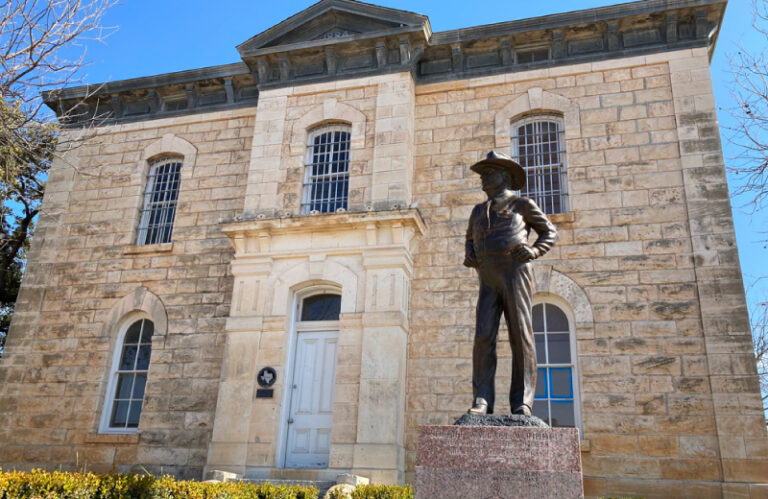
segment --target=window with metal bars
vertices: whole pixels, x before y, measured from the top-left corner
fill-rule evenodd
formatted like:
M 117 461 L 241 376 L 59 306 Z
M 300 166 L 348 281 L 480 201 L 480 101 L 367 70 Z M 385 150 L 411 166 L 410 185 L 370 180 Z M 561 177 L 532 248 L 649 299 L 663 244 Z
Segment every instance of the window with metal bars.
M 172 233 L 181 178 L 182 159 L 178 157 L 169 157 L 156 160 L 151 163 L 147 180 L 144 196 L 144 200 L 140 215 L 136 245 L 158 244 L 170 242 Z
M 109 433 L 133 433 L 138 426 L 142 408 L 151 354 L 151 341 L 154 330 L 153 322 L 147 319 L 142 319 L 132 322 L 125 332 L 115 354 L 107 397 L 109 402 L 106 406 L 104 415 L 102 419 L 102 431 Z
M 311 130 L 308 137 L 305 168 L 304 190 L 302 202 L 302 213 L 306 214 L 314 212 L 327 213 L 332 213 L 341 208 L 347 209 L 348 203 L 349 175 L 350 125 L 334 124 L 319 127 Z
M 580 427 L 578 404 L 579 399 L 578 380 L 575 370 L 574 353 L 575 347 L 568 318 L 562 309 L 551 303 L 535 304 L 532 310 L 533 327 L 538 368 L 533 414 L 540 418 L 552 426 L 569 427 Z
M 532 199 L 546 213 L 550 214 L 568 212 L 568 207 L 565 145 L 563 119 L 556 115 L 536 115 L 522 118 L 513 122 L 511 126 L 511 156 L 526 170 L 526 185 L 520 190 L 520 195 Z

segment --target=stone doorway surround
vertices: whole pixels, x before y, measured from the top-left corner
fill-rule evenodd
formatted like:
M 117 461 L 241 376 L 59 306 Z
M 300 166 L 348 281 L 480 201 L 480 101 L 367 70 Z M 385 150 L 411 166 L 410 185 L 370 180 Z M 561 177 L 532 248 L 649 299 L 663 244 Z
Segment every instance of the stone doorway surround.
M 426 232 L 422 216 L 413 209 L 276 218 L 260 218 L 223 224 L 222 228 L 232 241 L 236 253 L 232 262 L 234 287 L 212 440 L 209 447 L 206 471 L 223 470 L 254 478 L 285 477 L 310 479 L 331 478 L 346 472 L 366 476 L 377 482 L 400 483 L 404 482 L 405 393 L 410 283 L 413 270 L 412 251 L 417 238 Z M 291 470 L 280 468 L 283 457 L 281 431 L 283 427 L 286 362 L 290 355 L 293 310 L 296 295 L 306 288 L 321 285 L 341 289 L 341 308 L 329 469 L 325 470 Z M 272 366 L 277 370 L 274 398 L 256 398 L 256 373 L 264 366 Z

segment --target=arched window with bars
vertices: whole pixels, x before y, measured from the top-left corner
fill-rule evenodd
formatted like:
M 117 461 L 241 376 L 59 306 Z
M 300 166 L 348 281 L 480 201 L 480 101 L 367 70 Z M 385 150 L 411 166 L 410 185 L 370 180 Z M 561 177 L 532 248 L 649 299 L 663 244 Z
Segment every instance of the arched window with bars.
M 304 190 L 302 200 L 302 213 L 333 213 L 340 209 L 346 210 L 348 206 L 350 139 L 350 126 L 345 124 L 329 124 L 312 129 L 308 134 L 305 168 Z
M 526 170 L 526 185 L 520 190 L 520 195 L 532 199 L 547 214 L 563 213 L 568 211 L 568 201 L 566 155 L 564 132 L 564 124 L 562 116 L 547 114 L 538 114 L 524 117 L 513 121 L 511 125 L 511 156 Z
M 142 245 L 168 243 L 171 239 L 181 179 L 182 157 L 165 157 L 151 161 L 145 189 L 143 204 L 140 213 L 136 245 Z

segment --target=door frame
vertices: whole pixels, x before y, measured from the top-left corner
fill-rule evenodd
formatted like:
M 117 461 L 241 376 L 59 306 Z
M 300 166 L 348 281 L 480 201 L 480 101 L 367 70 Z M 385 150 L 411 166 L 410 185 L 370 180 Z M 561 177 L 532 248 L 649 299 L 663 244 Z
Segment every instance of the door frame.
M 304 327 L 299 319 L 304 299 L 314 295 L 323 294 L 332 294 L 341 296 L 341 287 L 330 284 L 321 284 L 307 287 L 295 292 L 292 301 L 289 323 L 289 336 L 285 360 L 283 392 L 281 399 L 280 419 L 275 463 L 277 468 L 286 468 L 288 436 L 288 420 L 290 416 L 293 383 L 298 337 L 301 332 L 337 331 L 340 336 L 340 328 L 339 321 L 314 321 Z

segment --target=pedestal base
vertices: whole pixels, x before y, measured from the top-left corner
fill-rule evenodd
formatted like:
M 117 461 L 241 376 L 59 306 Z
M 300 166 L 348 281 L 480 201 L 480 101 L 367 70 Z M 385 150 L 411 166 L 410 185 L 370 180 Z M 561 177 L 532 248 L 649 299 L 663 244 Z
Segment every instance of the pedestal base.
M 419 429 L 415 487 L 415 499 L 518 498 L 583 498 L 583 488 L 578 429 L 571 428 L 504 427 L 499 426 L 424 426 Z

